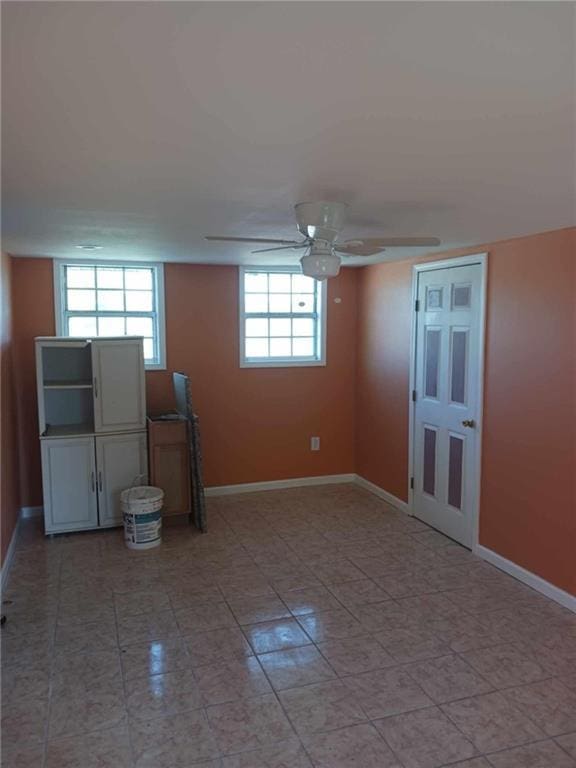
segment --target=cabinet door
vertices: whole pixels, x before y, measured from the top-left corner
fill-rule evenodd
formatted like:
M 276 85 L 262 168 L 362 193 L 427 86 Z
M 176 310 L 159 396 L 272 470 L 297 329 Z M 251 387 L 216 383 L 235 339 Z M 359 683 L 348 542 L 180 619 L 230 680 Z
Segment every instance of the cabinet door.
M 122 525 L 122 515 L 120 507 L 120 492 L 134 485 L 146 482 L 147 469 L 146 432 L 138 433 L 96 436 L 96 450 L 99 520 L 102 527 Z
M 90 529 L 98 526 L 98 516 L 96 486 L 96 472 L 94 442 L 94 437 L 83 437 L 71 439 L 46 439 L 41 441 L 45 525 L 46 533 Z
M 142 339 L 92 340 L 92 356 L 95 432 L 126 431 L 145 428 L 145 386 L 143 344 Z

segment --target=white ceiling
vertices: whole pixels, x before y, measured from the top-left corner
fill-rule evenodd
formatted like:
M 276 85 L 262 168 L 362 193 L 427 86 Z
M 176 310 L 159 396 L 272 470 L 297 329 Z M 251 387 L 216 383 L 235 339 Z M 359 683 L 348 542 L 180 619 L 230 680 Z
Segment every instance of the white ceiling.
M 395 3 L 317 2 L 295 3 L 3 2 L 3 116 L 4 248 L 16 255 L 82 257 L 75 244 L 89 242 L 104 246 L 97 257 L 216 263 L 257 263 L 247 246 L 205 244 L 203 234 L 289 237 L 296 234 L 291 206 L 304 199 L 344 200 L 350 204 L 350 222 L 343 235 L 430 235 L 442 238 L 442 248 L 483 242 L 572 225 L 575 205 L 574 4 L 561 2 Z M 385 258 L 398 258 L 418 251 L 392 249 Z M 298 257 L 282 252 L 284 262 Z

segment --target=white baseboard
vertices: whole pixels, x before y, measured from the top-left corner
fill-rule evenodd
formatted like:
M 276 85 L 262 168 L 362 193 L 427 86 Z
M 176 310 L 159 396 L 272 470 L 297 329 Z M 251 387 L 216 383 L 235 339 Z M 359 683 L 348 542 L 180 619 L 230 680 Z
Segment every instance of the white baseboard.
M 510 575 L 563 606 L 576 613 L 576 597 L 547 581 L 530 571 L 503 557 L 492 550 L 481 545 L 477 545 L 474 549 L 474 553 L 496 567 Z
M 26 519 L 24 518 L 29 518 L 43 515 L 43 506 L 32 506 L 30 507 L 22 507 L 20 510 L 20 517 Z
M 211 497 L 221 496 L 242 493 L 248 493 L 309 486 L 315 486 L 346 483 L 351 483 L 355 482 L 356 476 L 352 473 L 347 474 L 316 476 L 287 479 L 285 480 L 268 481 L 209 487 L 205 489 L 206 496 Z
M 16 543 L 20 519 L 18 519 L 14 528 L 9 546 L 6 552 L 5 558 L 1 568 L 1 572 L 0 583 L 2 591 L 3 591 L 6 585 L 16 548 Z
M 377 496 L 392 506 L 405 513 L 411 515 L 409 504 L 408 503 L 400 499 L 359 475 L 355 475 L 355 480 L 356 484 Z

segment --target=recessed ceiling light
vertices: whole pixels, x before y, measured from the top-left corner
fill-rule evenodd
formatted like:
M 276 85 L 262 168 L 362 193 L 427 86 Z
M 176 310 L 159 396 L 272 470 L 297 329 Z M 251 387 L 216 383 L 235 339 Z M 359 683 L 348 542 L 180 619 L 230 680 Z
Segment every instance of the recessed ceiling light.
M 78 249 L 90 251 L 102 249 L 103 247 L 104 246 L 93 244 L 79 244 L 75 246 Z

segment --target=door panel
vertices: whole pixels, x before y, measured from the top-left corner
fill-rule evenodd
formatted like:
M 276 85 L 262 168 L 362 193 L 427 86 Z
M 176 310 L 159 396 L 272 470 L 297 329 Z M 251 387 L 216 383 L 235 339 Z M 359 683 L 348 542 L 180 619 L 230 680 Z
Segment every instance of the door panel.
M 96 471 L 93 436 L 83 438 L 41 440 L 45 525 L 47 533 L 95 528 L 98 524 L 96 485 Z
M 145 428 L 145 386 L 143 348 L 141 339 L 127 339 L 125 340 L 92 340 L 92 347 L 94 406 L 95 432 L 125 431 Z
M 147 472 L 146 441 L 146 432 L 100 436 L 96 436 L 96 450 L 99 520 L 102 527 L 122 525 L 122 515 L 120 507 L 120 492 L 134 485 L 142 483 Z
M 479 408 L 478 397 L 481 353 L 480 338 L 482 268 L 479 264 L 423 271 L 418 274 L 418 297 L 420 310 L 417 314 L 415 364 L 416 402 L 414 408 L 414 514 L 423 520 L 466 546 L 471 546 L 473 518 L 477 491 L 475 474 L 477 453 L 479 449 L 477 427 Z

